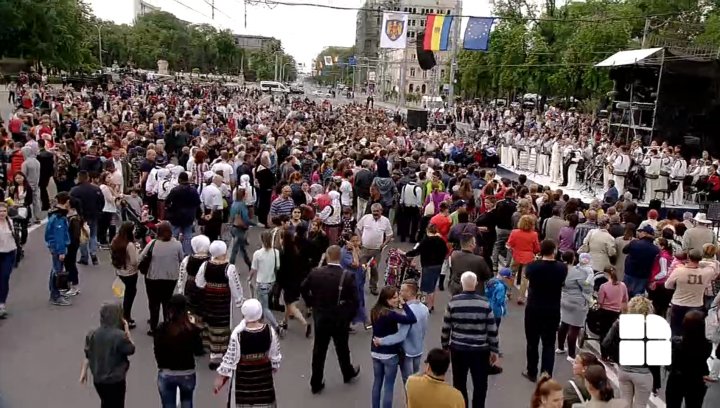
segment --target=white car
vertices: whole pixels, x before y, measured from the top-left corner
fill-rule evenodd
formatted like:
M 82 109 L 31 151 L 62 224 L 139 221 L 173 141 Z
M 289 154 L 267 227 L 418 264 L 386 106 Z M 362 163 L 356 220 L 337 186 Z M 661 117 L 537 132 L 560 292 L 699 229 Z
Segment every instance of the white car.
M 322 96 L 325 94 L 320 90 L 316 90 L 312 92 L 312 95 L 317 96 Z
M 329 97 L 332 98 L 333 96 L 333 94 L 329 91 L 327 91 L 324 95 L 325 97 Z

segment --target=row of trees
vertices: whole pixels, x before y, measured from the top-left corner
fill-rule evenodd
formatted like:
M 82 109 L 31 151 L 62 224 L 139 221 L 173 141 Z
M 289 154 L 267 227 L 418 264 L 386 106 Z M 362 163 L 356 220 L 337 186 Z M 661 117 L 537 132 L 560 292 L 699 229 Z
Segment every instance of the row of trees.
M 334 85 L 337 83 L 342 83 L 346 85 L 352 85 L 354 68 L 348 65 L 349 58 L 354 57 L 355 53 L 355 47 L 339 47 L 331 46 L 323 49 L 315 58 L 315 67 L 312 68 L 318 72 L 315 78 L 319 85 Z M 332 65 L 324 65 L 326 55 L 334 60 Z
M 465 97 L 487 98 L 492 97 L 512 97 L 527 92 L 553 96 L 573 96 L 579 99 L 597 98 L 612 88 L 607 70 L 593 68 L 594 64 L 621 50 L 642 47 L 644 38 L 647 47 L 657 44 L 685 47 L 705 47 L 716 50 L 720 47 L 720 0 L 588 0 L 584 2 L 562 2 L 567 4 L 557 8 L 554 0 L 545 0 L 544 10 L 538 10 L 531 2 L 524 0 L 496 0 L 494 14 L 500 17 L 490 39 L 489 52 L 461 51 L 458 57 L 459 70 L 456 85 Z M 537 21 L 527 21 L 530 14 L 545 17 Z
M 89 71 L 100 67 L 102 58 L 102 66 L 109 66 L 116 62 L 121 66 L 129 66 L 145 69 L 157 69 L 157 60 L 168 60 L 170 70 L 174 71 L 237 74 L 242 68 L 248 80 L 274 79 L 275 57 L 278 53 L 282 56 L 281 63 L 287 63 L 291 80 L 296 76 L 296 65 L 292 57 L 284 53 L 278 40 L 261 50 L 244 50 L 238 47 L 231 31 L 217 29 L 208 24 L 191 25 L 166 12 L 154 12 L 138 17 L 133 25 L 119 25 L 95 18 L 82 0 L 46 0 L 42 1 L 6 0 L 0 3 L 0 13 L 3 17 L 3 22 L 0 26 L 0 57 L 23 58 L 43 67 L 69 71 Z

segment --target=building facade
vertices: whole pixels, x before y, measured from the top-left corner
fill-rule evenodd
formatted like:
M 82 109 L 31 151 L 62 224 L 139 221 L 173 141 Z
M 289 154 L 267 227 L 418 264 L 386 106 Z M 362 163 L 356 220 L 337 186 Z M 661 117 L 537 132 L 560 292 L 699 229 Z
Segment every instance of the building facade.
M 382 58 L 384 88 L 386 92 L 393 90 L 399 93 L 402 69 L 405 65 L 405 78 L 404 91 L 406 95 L 413 94 L 423 96 L 436 96 L 442 94 L 443 86 L 449 79 L 449 68 L 452 55 L 450 51 L 435 51 L 436 66 L 432 69 L 425 71 L 420 68 L 417 57 L 417 33 L 425 30 L 426 16 L 430 14 L 442 14 L 447 15 L 452 14 L 457 4 L 457 0 L 407 0 L 402 2 L 399 11 L 411 13 L 408 20 L 408 35 L 407 48 L 403 50 L 381 50 Z M 460 19 L 456 19 L 453 24 L 460 24 Z
M 255 35 L 248 35 L 234 34 L 235 44 L 240 48 L 250 50 L 258 50 L 275 48 L 278 49 L 280 48 L 280 42 L 278 39 L 271 37 L 267 37 Z
M 148 13 L 161 10 L 160 7 L 153 5 L 146 1 L 140 0 L 134 0 L 133 10 L 134 14 L 134 18 L 144 15 Z

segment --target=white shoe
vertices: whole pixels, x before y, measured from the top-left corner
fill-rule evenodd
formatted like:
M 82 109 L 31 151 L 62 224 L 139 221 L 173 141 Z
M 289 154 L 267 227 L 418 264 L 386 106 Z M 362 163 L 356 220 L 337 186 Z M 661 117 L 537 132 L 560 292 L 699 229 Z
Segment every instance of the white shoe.
M 67 297 L 72 297 L 76 296 L 80 294 L 80 292 L 76 287 L 72 287 L 64 293 L 62 294 Z
M 573 364 L 575 363 L 575 358 L 571 357 L 572 356 L 567 356 L 567 361 Z
M 566 351 L 563 349 L 556 349 L 555 352 L 557 354 L 565 354 Z

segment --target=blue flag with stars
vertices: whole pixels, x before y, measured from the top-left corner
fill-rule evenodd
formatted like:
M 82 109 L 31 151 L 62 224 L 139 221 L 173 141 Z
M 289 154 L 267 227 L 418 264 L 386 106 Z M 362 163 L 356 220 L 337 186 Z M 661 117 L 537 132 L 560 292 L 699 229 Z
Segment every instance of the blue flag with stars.
M 490 31 L 495 18 L 490 17 L 470 17 L 465 32 L 463 42 L 463 48 L 467 50 L 473 50 L 488 51 Z

